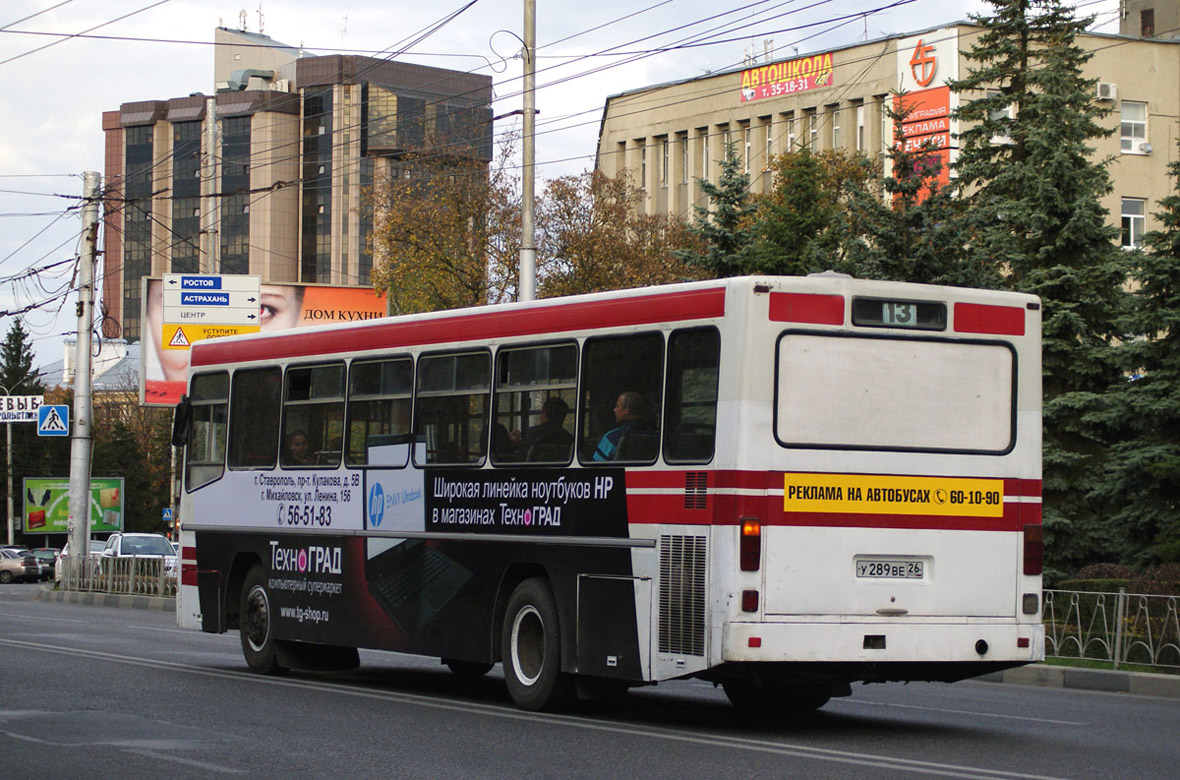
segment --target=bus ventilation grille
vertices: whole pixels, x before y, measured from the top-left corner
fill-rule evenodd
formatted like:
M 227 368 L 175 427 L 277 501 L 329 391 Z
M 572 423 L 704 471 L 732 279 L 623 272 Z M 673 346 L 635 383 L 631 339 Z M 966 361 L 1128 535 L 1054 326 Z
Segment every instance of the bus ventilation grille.
M 705 509 L 707 505 L 708 472 L 685 472 L 685 486 L 684 509 Z
M 659 632 L 659 652 L 703 656 L 705 652 L 706 542 L 705 536 L 660 536 Z

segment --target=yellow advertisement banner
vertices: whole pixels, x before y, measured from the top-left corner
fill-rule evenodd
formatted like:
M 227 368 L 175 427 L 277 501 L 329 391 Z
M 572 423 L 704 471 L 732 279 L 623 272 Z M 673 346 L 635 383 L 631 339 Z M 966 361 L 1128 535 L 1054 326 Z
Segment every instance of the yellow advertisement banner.
M 1002 517 L 1004 481 L 1000 479 L 843 474 L 785 473 L 784 478 L 784 512 L 882 514 Z
M 167 350 L 188 350 L 193 342 L 213 338 L 249 333 L 257 333 L 261 328 L 257 325 L 184 325 L 172 323 L 164 323 L 162 327 L 161 348 Z

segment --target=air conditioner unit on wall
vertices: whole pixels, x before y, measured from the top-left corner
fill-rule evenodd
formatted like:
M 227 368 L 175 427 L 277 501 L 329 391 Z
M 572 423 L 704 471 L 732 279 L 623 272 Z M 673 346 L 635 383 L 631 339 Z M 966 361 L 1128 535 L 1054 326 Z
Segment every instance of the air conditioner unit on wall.
M 1117 87 L 1115 83 L 1109 82 L 1097 82 L 1096 87 L 1096 99 L 1104 101 L 1114 101 L 1117 97 Z

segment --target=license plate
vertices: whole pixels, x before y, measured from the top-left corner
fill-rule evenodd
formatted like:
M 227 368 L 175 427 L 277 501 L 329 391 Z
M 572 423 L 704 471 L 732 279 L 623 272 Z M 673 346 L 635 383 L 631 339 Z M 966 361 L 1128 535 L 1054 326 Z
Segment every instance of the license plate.
M 857 559 L 855 563 L 856 574 L 858 578 L 911 579 L 922 579 L 924 575 L 924 562 L 920 560 L 912 560 Z

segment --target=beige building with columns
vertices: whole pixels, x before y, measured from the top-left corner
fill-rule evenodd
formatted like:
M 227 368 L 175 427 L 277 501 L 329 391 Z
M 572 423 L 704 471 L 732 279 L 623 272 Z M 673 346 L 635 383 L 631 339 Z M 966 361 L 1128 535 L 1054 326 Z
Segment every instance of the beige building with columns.
M 935 141 L 951 161 L 955 158 L 957 123 L 949 118 L 960 98 L 945 87 L 946 80 L 965 77 L 971 64 L 960 52 L 971 47 L 980 29 L 961 22 L 920 31 L 766 62 L 751 62 L 737 69 L 629 91 L 607 99 L 600 131 L 596 168 L 611 176 L 627 171 L 643 191 L 642 209 L 647 213 L 671 213 L 690 219 L 694 207 L 707 205 L 698 180 L 716 181 L 727 143 L 733 144 L 755 192 L 767 192 L 771 186 L 768 162 L 772 155 L 803 146 L 816 150 L 841 148 L 881 159 L 894 131 L 884 109 L 901 89 L 915 110 L 903 128 L 908 142 Z M 1093 54 L 1085 73 L 1096 81 L 1094 101 L 1109 112 L 1104 122 L 1113 134 L 1094 143 L 1096 159 L 1111 158 L 1109 169 L 1115 189 L 1102 201 L 1115 223 L 1123 225 L 1122 245 L 1138 245 L 1145 230 L 1154 228 L 1157 201 L 1174 191 L 1167 165 L 1176 160 L 1180 98 L 1180 40 L 1140 37 L 1140 16 L 1126 14 L 1123 35 L 1084 34 L 1078 43 Z

